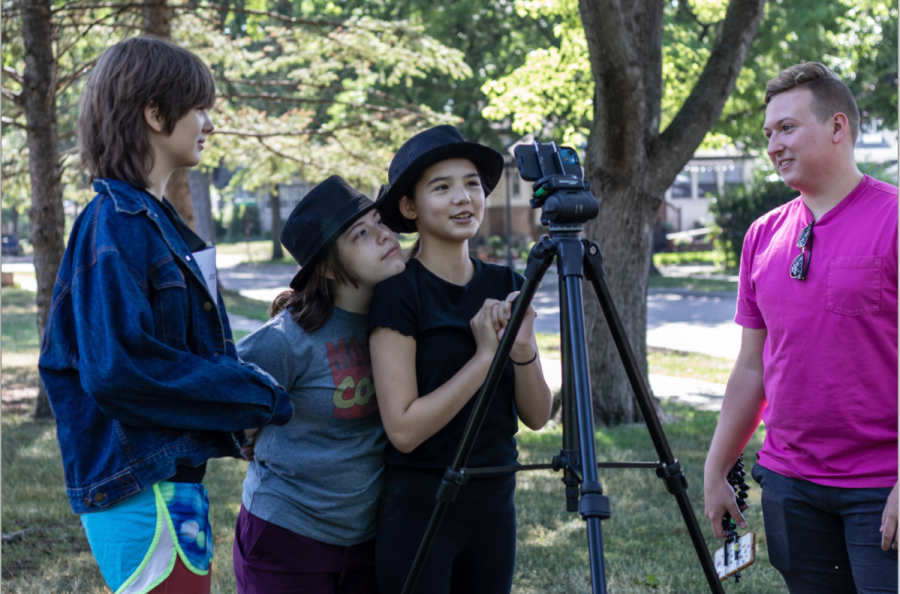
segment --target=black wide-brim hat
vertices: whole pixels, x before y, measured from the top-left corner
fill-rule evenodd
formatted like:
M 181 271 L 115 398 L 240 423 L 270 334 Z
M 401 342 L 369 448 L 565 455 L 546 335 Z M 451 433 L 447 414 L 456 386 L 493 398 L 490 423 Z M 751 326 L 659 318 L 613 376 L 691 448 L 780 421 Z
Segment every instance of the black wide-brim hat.
M 384 223 L 392 230 L 398 233 L 414 233 L 417 229 L 415 222 L 403 216 L 399 208 L 400 199 L 412 191 L 411 186 L 428 167 L 445 160 L 460 158 L 469 160 L 475 164 L 481 176 L 481 181 L 486 197 L 495 188 L 502 174 L 504 163 L 502 155 L 493 149 L 477 143 L 467 142 L 462 135 L 454 126 L 442 125 L 424 131 L 414 136 L 401 146 L 392 160 L 389 170 L 389 187 L 378 200 L 378 209 Z
M 301 289 L 316 267 L 317 262 L 327 253 L 328 248 L 337 241 L 338 237 L 356 221 L 377 206 L 375 202 L 355 189 L 339 176 L 334 175 L 314 187 L 295 207 L 286 221 L 280 237 L 281 242 L 302 268 L 291 281 L 290 287 L 295 290 Z

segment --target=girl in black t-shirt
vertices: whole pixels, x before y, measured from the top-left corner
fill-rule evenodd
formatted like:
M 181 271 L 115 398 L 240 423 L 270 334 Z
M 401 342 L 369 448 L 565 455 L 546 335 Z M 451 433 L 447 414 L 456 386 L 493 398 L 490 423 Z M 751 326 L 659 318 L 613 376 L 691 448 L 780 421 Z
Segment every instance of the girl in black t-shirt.
M 485 195 L 497 185 L 504 163 L 499 153 L 481 145 L 466 142 L 454 127 L 440 126 L 418 134 L 402 146 L 390 165 L 390 186 L 380 208 L 384 222 L 395 231 L 420 233 L 405 272 L 378 285 L 370 308 L 370 342 L 373 371 L 382 419 L 390 442 L 385 454 L 387 472 L 379 515 L 379 533 L 376 543 L 376 567 L 381 594 L 395 594 L 401 591 L 435 505 L 434 497 L 444 471 L 450 464 L 507 323 L 513 301 L 524 279 L 510 269 L 468 258 L 468 241 L 476 234 L 484 213 Z M 470 480 L 450 507 L 420 576 L 416 592 L 438 593 L 465 592 L 505 593 L 511 589 L 515 552 L 514 474 Z M 532 429 L 542 428 L 550 416 L 551 394 L 542 373 L 533 330 L 534 310 L 528 310 L 468 462 L 469 468 L 515 465 L 517 454 L 514 436 L 519 420 Z

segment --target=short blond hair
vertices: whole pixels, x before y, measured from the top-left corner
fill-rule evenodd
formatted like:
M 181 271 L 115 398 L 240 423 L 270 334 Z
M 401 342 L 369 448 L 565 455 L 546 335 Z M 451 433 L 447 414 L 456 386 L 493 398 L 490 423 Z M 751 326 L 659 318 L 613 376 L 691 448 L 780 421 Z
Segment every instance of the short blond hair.
M 822 123 L 836 113 L 843 113 L 848 119 L 853 141 L 855 143 L 859 135 L 860 115 L 855 99 L 849 89 L 829 67 L 817 62 L 807 62 L 782 70 L 777 77 L 769 81 L 766 86 L 765 102 L 767 105 L 775 95 L 797 89 L 808 89 L 812 94 L 811 110 Z

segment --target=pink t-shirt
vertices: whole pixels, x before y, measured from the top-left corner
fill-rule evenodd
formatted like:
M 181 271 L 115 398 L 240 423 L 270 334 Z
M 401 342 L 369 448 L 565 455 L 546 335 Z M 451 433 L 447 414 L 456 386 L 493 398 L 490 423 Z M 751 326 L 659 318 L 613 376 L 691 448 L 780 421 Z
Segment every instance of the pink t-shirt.
M 898 366 L 898 188 L 867 176 L 847 197 L 814 224 L 810 266 L 803 282 L 790 277 L 791 262 L 802 251 L 795 245 L 800 234 L 814 217 L 799 197 L 755 220 L 744 240 L 735 321 L 743 327 L 768 330 L 763 357 L 767 408 L 762 412 L 767 434 L 758 458 L 763 466 L 782 475 L 828 486 L 854 488 L 891 487 L 897 482 Z

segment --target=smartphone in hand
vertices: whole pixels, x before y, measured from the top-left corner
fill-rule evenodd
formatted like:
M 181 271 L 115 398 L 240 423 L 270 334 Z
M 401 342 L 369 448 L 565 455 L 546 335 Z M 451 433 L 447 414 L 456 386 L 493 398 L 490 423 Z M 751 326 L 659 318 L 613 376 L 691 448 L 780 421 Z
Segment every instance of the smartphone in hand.
M 751 532 L 750 531 L 738 538 L 736 542 L 728 543 L 722 548 L 716 551 L 714 558 L 714 562 L 716 569 L 721 581 L 722 581 L 755 563 L 755 550 L 756 544 L 755 533 Z

